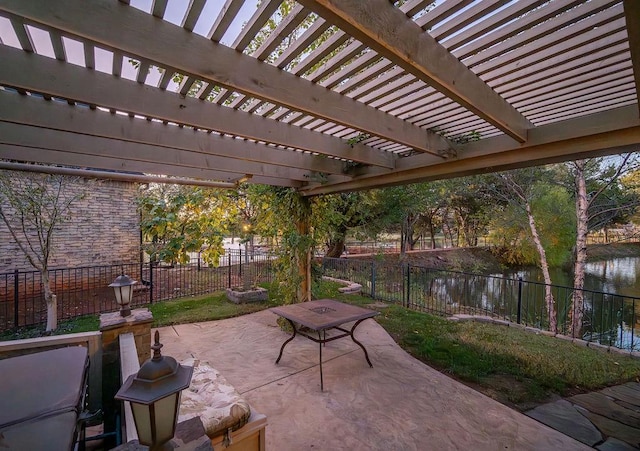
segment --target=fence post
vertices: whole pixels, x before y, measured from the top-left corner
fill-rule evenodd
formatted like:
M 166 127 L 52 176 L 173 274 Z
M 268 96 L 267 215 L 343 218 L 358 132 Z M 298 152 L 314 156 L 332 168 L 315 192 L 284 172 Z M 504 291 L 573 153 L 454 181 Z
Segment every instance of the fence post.
M 371 275 L 371 298 L 375 300 L 376 284 L 376 264 L 375 260 L 372 260 Z
M 149 267 L 150 271 L 149 278 L 150 285 L 148 286 L 150 287 L 149 294 L 149 303 L 153 305 L 153 292 L 154 288 L 153 267 L 153 261 L 149 261 Z
M 635 312 L 635 297 L 632 301 L 632 306 L 631 327 L 631 342 L 630 351 L 634 351 L 634 340 Z
M 229 250 L 228 259 L 228 288 L 231 288 L 231 265 L 232 261 L 231 256 L 231 250 Z
M 406 302 L 405 306 L 409 308 L 410 302 L 410 264 L 408 263 L 407 262 L 405 266 L 406 270 Z
M 16 328 L 20 325 L 18 324 L 19 318 L 18 312 L 19 310 L 19 270 L 15 268 L 14 275 L 14 327 Z
M 521 325 L 521 320 L 522 300 L 522 295 L 523 281 L 522 277 L 518 277 L 518 290 L 517 311 L 517 323 Z
M 242 250 L 240 246 L 239 247 L 239 277 L 242 277 Z

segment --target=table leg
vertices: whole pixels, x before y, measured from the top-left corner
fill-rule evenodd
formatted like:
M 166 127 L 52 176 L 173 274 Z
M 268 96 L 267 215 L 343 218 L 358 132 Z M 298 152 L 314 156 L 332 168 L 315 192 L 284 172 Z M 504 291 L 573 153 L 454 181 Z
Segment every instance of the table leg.
M 293 335 L 283 343 L 280 350 L 279 355 L 275 363 L 278 364 L 283 354 L 283 351 L 285 347 L 288 343 L 294 339 L 297 333 L 297 330 L 294 323 L 291 320 L 287 319 L 289 323 L 293 330 Z
M 321 387 L 321 391 L 323 391 L 323 378 L 322 357 L 322 350 L 323 342 L 322 338 L 321 331 L 318 331 L 319 343 L 319 363 L 320 371 Z
M 354 325 L 351 330 L 350 335 L 352 339 L 356 344 L 360 346 L 360 347 L 363 351 L 365 355 L 366 360 L 370 367 L 374 367 L 373 366 L 369 358 L 368 353 L 364 346 L 357 340 L 356 340 L 354 336 L 354 332 L 357 327 L 364 319 L 360 320 L 358 320 Z

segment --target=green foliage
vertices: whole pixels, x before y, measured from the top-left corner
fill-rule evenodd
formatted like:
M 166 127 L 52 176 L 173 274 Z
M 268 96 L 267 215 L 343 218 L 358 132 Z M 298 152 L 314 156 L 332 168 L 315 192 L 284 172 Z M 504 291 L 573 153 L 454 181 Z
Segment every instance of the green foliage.
M 324 208 L 324 202 L 318 198 L 311 199 L 303 198 L 296 190 L 288 188 L 253 185 L 246 190 L 249 200 L 256 208 L 256 233 L 263 237 L 269 238 L 276 243 L 277 254 L 276 267 L 276 279 L 280 285 L 279 293 L 284 303 L 293 303 L 299 300 L 299 289 L 302 285 L 305 277 L 300 270 L 308 255 L 312 255 L 325 229 Z
M 353 146 L 371 137 L 371 134 L 362 132 L 348 139 L 347 142 L 348 143 L 350 147 L 355 147 Z
M 176 262 L 185 263 L 189 261 L 189 252 L 201 252 L 202 259 L 211 265 L 217 265 L 219 256 L 223 251 L 222 240 L 235 211 L 234 205 L 225 191 L 195 187 L 165 184 L 167 185 L 151 185 L 141 190 L 138 197 L 138 203 L 141 219 L 141 227 L 144 241 L 143 248 L 149 254 L 152 261 Z

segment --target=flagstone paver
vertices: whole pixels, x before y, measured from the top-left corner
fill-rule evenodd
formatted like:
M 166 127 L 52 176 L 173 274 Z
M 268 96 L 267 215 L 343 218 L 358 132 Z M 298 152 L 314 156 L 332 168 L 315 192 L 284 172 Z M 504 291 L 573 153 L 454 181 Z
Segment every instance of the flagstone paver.
M 590 446 L 593 446 L 603 441 L 604 438 L 597 428 L 575 408 L 573 404 L 565 400 L 561 400 L 549 403 L 537 407 L 525 414 L 577 440 Z

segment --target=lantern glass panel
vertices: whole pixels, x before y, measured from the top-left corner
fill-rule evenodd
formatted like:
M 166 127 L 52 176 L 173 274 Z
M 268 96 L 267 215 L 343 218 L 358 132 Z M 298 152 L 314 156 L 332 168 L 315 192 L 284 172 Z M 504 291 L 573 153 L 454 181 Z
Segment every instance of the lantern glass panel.
M 132 285 L 126 285 L 128 286 L 124 286 L 120 287 L 121 295 L 121 301 L 124 305 L 130 303 L 131 299 L 132 289 Z
M 177 413 L 177 402 L 179 399 L 179 391 L 157 401 L 154 403 L 156 426 L 156 442 L 163 443 L 169 440 L 173 437 Z
M 149 445 L 153 444 L 153 440 L 151 428 L 150 413 L 153 406 L 132 402 L 130 403 L 136 426 L 139 442 L 144 445 Z

